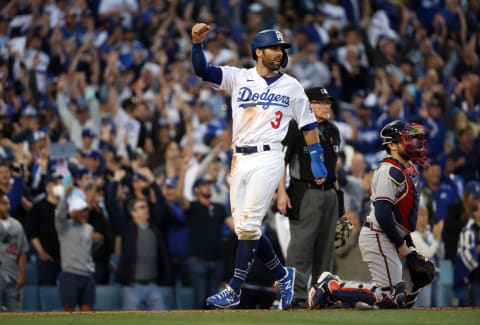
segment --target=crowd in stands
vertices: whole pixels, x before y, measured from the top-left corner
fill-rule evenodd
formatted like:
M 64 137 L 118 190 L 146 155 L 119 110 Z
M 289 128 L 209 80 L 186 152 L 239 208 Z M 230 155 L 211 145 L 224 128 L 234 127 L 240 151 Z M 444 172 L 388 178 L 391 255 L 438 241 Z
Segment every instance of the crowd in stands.
M 430 164 L 423 172 L 421 233 L 430 246 L 437 240 L 432 256 L 441 272 L 432 287 L 432 299 L 421 300 L 428 306 L 446 306 L 469 303 L 463 290 L 464 281 L 480 284 L 478 237 L 472 253 L 462 255 L 457 246 L 468 221 L 477 213 L 480 191 L 480 3 L 475 0 L 386 1 L 378 0 L 223 1 L 139 0 L 13 0 L 0 2 L 0 193 L 8 195 L 11 216 L 22 224 L 30 246 L 27 263 L 37 263 L 38 285 L 56 285 L 59 272 L 65 268 L 60 246 L 71 237 L 59 238 L 55 211 L 67 188 L 69 205 L 86 203 L 92 232 L 94 275 L 96 285 L 121 284 L 123 289 L 125 309 L 165 309 L 154 288 L 159 285 L 172 286 L 177 282 L 195 289 L 195 308 L 201 308 L 201 301 L 233 273 L 234 238 L 231 227 L 228 191 L 229 184 L 231 113 L 228 98 L 194 76 L 191 65 L 190 27 L 199 20 L 214 27 L 204 45 L 208 61 L 216 65 L 253 66 L 249 40 L 262 29 L 278 28 L 292 45 L 286 72 L 296 77 L 305 88 L 323 86 L 338 100 L 333 104 L 334 119 L 342 134 L 342 164 L 338 167 L 340 183 L 345 190 L 346 213 L 358 229 L 369 211 L 368 195 L 370 176 L 381 157 L 379 132 L 386 123 L 397 119 L 420 123 L 427 129 Z M 247 284 L 272 292 L 272 279 L 247 279 Z M 353 245 L 339 257 L 342 267 L 348 268 L 347 253 L 353 260 L 358 253 Z M 269 221 L 269 229 L 281 228 L 282 222 Z M 278 241 L 285 246 L 282 229 L 277 229 Z

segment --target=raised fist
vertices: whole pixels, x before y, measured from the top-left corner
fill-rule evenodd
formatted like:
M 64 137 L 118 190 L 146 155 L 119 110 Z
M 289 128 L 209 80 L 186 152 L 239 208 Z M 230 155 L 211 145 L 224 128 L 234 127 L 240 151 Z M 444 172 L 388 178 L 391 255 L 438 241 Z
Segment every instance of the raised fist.
M 192 43 L 197 44 L 201 43 L 210 30 L 210 26 L 204 23 L 196 23 L 192 28 Z

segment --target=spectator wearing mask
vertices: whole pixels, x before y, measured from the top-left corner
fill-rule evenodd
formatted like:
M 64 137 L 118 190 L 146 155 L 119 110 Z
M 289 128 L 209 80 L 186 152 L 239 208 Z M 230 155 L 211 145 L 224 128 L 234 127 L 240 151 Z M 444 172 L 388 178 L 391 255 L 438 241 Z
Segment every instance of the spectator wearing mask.
M 63 195 L 64 189 L 61 184 L 62 176 L 58 174 L 52 174 L 48 176 L 46 183 L 46 197 L 42 200 L 34 204 L 26 223 L 26 228 L 27 234 L 34 249 L 37 256 L 36 260 L 38 276 L 38 285 L 56 286 L 58 276 L 61 270 L 60 261 L 60 253 L 59 240 L 55 225 L 55 210 L 61 196 Z

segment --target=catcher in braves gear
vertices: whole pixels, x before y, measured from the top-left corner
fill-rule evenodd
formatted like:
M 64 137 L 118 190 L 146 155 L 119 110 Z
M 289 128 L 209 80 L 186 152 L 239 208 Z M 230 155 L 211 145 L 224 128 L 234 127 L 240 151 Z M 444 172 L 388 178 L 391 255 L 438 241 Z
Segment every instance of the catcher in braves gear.
M 337 301 L 347 302 L 353 306 L 358 301 L 381 308 L 400 308 L 411 307 L 414 303 L 420 287 L 426 285 L 433 277 L 431 263 L 422 256 L 415 252 L 409 233 L 415 230 L 419 200 L 419 190 L 418 186 L 419 174 L 416 165 L 427 165 L 427 147 L 422 126 L 414 123 L 407 123 L 398 120 L 387 124 L 380 132 L 384 147 L 388 154 L 379 165 L 373 175 L 371 193 L 372 209 L 361 230 L 359 240 L 359 245 L 363 259 L 368 265 L 373 284 L 372 286 L 357 286 L 341 285 L 339 279 L 325 271 L 309 292 L 309 307 L 314 308 L 324 305 L 330 299 Z M 414 283 L 410 273 L 409 264 L 418 269 L 423 269 L 425 277 Z
M 316 129 L 317 123 L 310 107 L 308 99 L 300 83 L 292 77 L 280 71 L 287 63 L 288 58 L 285 50 L 291 46 L 284 41 L 282 34 L 275 30 L 266 30 L 259 33 L 252 39 L 251 48 L 253 58 L 256 62 L 256 67 L 248 69 L 225 66 L 220 67 L 210 65 L 206 62 L 202 42 L 210 30 L 210 25 L 199 23 L 192 26 L 192 63 L 195 73 L 204 80 L 212 83 L 220 90 L 231 97 L 232 115 L 232 143 L 233 156 L 231 166 L 230 199 L 232 215 L 238 240 L 234 274 L 225 289 L 217 294 L 207 298 L 207 305 L 219 308 L 226 308 L 238 305 L 240 301 L 241 287 L 257 255 L 272 272 L 279 286 L 281 299 L 280 305 L 281 309 L 288 309 L 293 299 L 293 290 L 296 273 L 295 268 L 285 268 L 280 262 L 267 238 L 262 234 L 261 225 L 283 173 L 283 157 L 281 141 L 286 135 L 290 120 L 294 119 L 303 133 L 312 158 L 311 168 L 316 182 L 320 183 L 325 181 L 326 171 L 323 161 L 323 154 Z

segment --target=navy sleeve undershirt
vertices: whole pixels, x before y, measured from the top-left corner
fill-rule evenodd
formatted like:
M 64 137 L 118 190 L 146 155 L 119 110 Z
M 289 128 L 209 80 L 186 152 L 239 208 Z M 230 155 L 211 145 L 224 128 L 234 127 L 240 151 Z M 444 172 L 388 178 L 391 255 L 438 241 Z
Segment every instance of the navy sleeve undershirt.
M 317 128 L 318 124 L 317 122 L 313 122 L 313 123 L 308 124 L 302 127 L 301 130 L 303 131 L 307 131 L 312 130 L 316 128 Z
M 192 44 L 192 63 L 195 74 L 200 77 L 205 81 L 208 81 L 218 85 L 220 85 L 222 80 L 222 71 L 220 67 L 215 66 L 208 64 L 203 50 L 203 44 L 202 43 L 198 44 Z
M 384 200 L 375 201 L 374 207 L 375 209 L 375 216 L 381 228 L 387 236 L 394 244 L 397 247 L 401 246 L 404 241 L 403 237 L 400 235 L 396 227 L 393 214 L 393 205 L 391 202 Z

